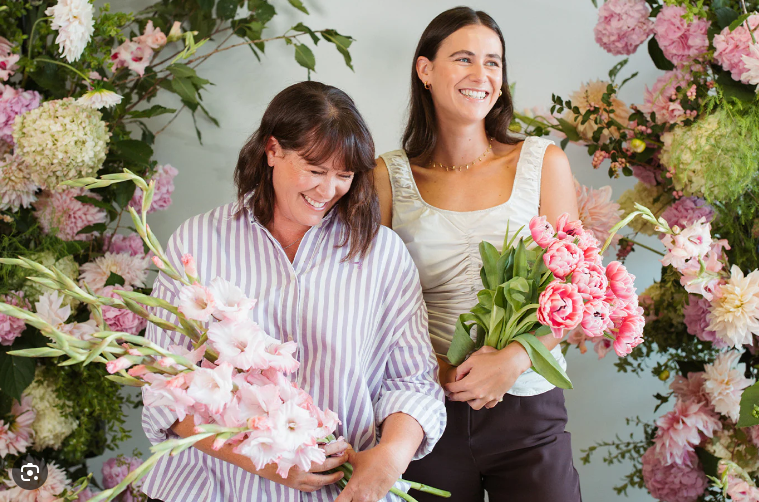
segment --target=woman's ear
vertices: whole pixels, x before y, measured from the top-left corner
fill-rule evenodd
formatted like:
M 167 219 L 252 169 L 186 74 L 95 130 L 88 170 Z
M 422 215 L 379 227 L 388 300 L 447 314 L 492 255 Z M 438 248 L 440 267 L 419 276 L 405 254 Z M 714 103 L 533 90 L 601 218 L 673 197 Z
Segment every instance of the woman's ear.
M 419 56 L 416 62 L 416 68 L 417 74 L 420 79 L 425 86 L 430 83 L 433 64 L 429 59 L 423 56 Z
M 283 152 L 281 146 L 277 140 L 277 139 L 270 135 L 266 142 L 265 150 L 267 158 L 267 162 L 270 167 L 274 167 L 275 158 L 279 157 L 283 157 Z

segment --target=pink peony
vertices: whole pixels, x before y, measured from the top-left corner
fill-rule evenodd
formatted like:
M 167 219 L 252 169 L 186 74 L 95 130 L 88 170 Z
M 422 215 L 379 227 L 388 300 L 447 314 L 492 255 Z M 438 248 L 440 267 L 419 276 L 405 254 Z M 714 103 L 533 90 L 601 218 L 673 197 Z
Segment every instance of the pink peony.
M 687 378 L 680 375 L 676 376 L 670 386 L 670 388 L 679 400 L 685 401 L 708 402 L 708 398 L 704 391 L 704 372 L 689 372 Z
M 41 98 L 40 94 L 36 91 L 17 90 L 9 85 L 0 84 L 0 140 L 14 146 L 13 132 L 15 117 L 29 111 L 39 107 Z
M 535 216 L 530 220 L 529 227 L 532 237 L 536 244 L 541 247 L 544 248 L 548 247 L 554 239 L 555 232 L 551 224 L 547 222 L 546 216 Z
M 551 328 L 552 332 L 556 338 L 563 338 L 563 329 L 573 329 L 581 323 L 584 311 L 584 304 L 576 286 L 555 280 L 549 284 L 540 295 L 537 313 L 538 322 Z
M 556 278 L 563 279 L 568 275 L 573 272 L 578 265 L 584 260 L 584 255 L 581 249 L 576 245 L 571 242 L 565 240 L 563 241 L 555 241 L 549 245 L 543 256 L 544 263 Z
M 697 456 L 693 453 L 688 453 L 688 461 L 681 465 L 665 463 L 655 451 L 655 447 L 650 447 L 641 458 L 643 479 L 646 487 L 653 497 L 663 502 L 695 502 L 705 492 L 708 482 L 705 474 L 699 464 Z
M 132 256 L 145 257 L 145 249 L 141 237 L 135 233 L 131 233 L 127 235 L 121 234 L 106 234 L 104 238 L 103 252 L 122 253 L 126 253 Z
M 112 331 L 126 332 L 137 336 L 147 325 L 147 320 L 139 316 L 135 313 L 129 310 L 106 306 L 102 306 L 103 319 Z M 120 290 L 131 291 L 132 287 L 114 286 L 106 286 L 97 293 L 103 296 L 113 298 L 121 298 L 115 291 Z
M 667 72 L 658 78 L 650 90 L 647 85 L 644 96 L 644 103 L 638 107 L 647 114 L 655 113 L 656 123 L 661 124 L 667 123 L 672 124 L 678 123 L 686 118 L 684 109 L 683 109 L 676 89 L 680 87 L 683 92 L 687 90 L 688 85 L 690 82 L 690 75 L 679 70 L 674 70 Z
M 575 181 L 575 189 L 577 198 L 579 213 L 579 217 L 583 227 L 602 243 L 606 241 L 613 226 L 619 222 L 621 218 L 622 211 L 619 204 L 611 200 L 612 194 L 612 190 L 610 186 L 606 186 L 599 189 L 595 189 L 581 185 L 576 179 Z M 615 237 L 615 241 L 618 241 L 618 237 Z
M 591 300 L 584 305 L 584 313 L 581 325 L 585 334 L 589 337 L 593 338 L 603 336 L 605 332 L 614 325 L 609 316 L 609 307 L 607 303 L 601 300 Z
M 124 457 L 120 455 L 119 456 L 111 458 L 104 463 L 102 467 L 103 488 L 108 489 L 113 488 L 126 478 L 129 473 L 133 471 L 143 463 L 141 459 L 134 457 Z M 140 490 L 141 482 L 139 481 L 130 485 L 120 498 L 124 502 L 136 502 L 140 500 L 144 500 Z
M 20 319 L 0 313 L 0 345 L 9 346 L 13 344 L 14 340 L 22 334 L 26 327 L 25 322 Z M 30 306 L 27 301 L 23 298 L 24 295 L 22 291 L 15 291 L 5 295 L 0 295 L 0 301 L 18 307 L 28 310 Z
M 750 83 L 748 79 L 742 79 L 743 75 L 747 70 L 746 65 L 742 57 L 743 56 L 751 57 L 750 46 L 753 44 L 751 34 L 747 29 L 744 22 L 731 32 L 729 27 L 724 28 L 720 33 L 714 36 L 713 42 L 715 49 L 714 58 L 725 70 L 730 72 L 733 79 L 737 81 L 741 81 L 745 83 Z M 749 26 L 755 37 L 757 36 L 759 24 L 759 14 L 753 14 L 747 19 Z
M 209 289 L 201 285 L 196 282 L 190 286 L 185 286 L 180 290 L 178 310 L 188 318 L 204 322 L 210 318 L 215 309 L 215 301 L 213 295 Z
M 61 239 L 66 241 L 79 240 L 91 240 L 97 233 L 78 234 L 78 232 L 88 226 L 107 222 L 106 211 L 91 204 L 80 202 L 74 198 L 78 196 L 86 196 L 100 199 L 98 195 L 83 188 L 70 188 L 59 191 L 44 191 L 40 194 L 38 199 L 33 205 L 35 209 L 35 214 L 44 232 L 48 234 L 54 233 Z
M 664 211 L 661 216 L 671 227 L 676 225 L 680 228 L 685 228 L 694 224 L 702 218 L 708 223 L 712 221 L 714 217 L 714 208 L 703 199 L 691 196 L 692 197 L 684 197 L 677 200 Z
M 606 276 L 608 280 L 610 289 L 616 297 L 626 302 L 632 299 L 635 295 L 635 288 L 634 284 L 635 276 L 628 272 L 624 265 L 616 261 L 611 261 L 606 268 Z
M 694 452 L 694 447 L 700 444 L 702 440 L 702 433 L 705 437 L 712 438 L 715 432 L 722 429 L 722 425 L 717 416 L 702 402 L 677 400 L 673 410 L 659 418 L 656 422 L 658 429 L 654 440 L 657 456 L 661 458 L 664 464 L 692 465 L 693 458 L 690 454 Z
M 728 346 L 721 338 L 717 337 L 716 332 L 712 331 L 708 329 L 709 324 L 708 315 L 711 306 L 711 302 L 705 298 L 694 295 L 689 295 L 689 299 L 683 310 L 684 316 L 684 320 L 688 333 L 695 336 L 700 340 L 713 343 L 715 348 L 720 349 Z
M 680 6 L 664 5 L 657 16 L 654 25 L 655 37 L 666 58 L 676 65 L 688 63 L 706 53 L 709 47 L 709 41 L 707 35 L 707 31 L 711 23 L 707 20 L 695 17 L 692 22 L 687 22 L 682 16 L 686 13 L 686 9 Z
M 0 36 L 0 81 L 6 81 L 15 71 L 19 67 L 15 64 L 20 59 L 20 55 L 16 54 L 13 54 L 12 49 L 13 47 L 9 41 L 3 37 Z
M 26 395 L 22 395 L 21 403 L 15 400 L 13 402 L 10 413 L 11 419 L 7 424 L 4 420 L 0 420 L 0 458 L 10 455 L 19 455 L 24 453 L 33 441 L 33 433 L 32 424 L 36 417 L 36 412 L 32 406 L 32 398 Z
M 608 284 L 608 280 L 606 277 L 604 268 L 596 264 L 583 261 L 577 267 L 572 274 L 571 283 L 577 286 L 578 291 L 584 300 L 588 301 L 594 299 L 604 299 Z
M 159 165 L 155 174 L 151 179 L 156 182 L 154 194 L 148 214 L 158 210 L 165 210 L 172 204 L 171 196 L 175 188 L 173 180 L 178 173 L 177 169 L 168 164 L 164 165 Z M 139 211 L 142 206 L 143 194 L 141 190 L 136 190 L 132 199 L 128 205 Z
M 644 0 L 608 0 L 599 8 L 598 21 L 594 29 L 595 40 L 603 49 L 614 55 L 631 55 L 653 32 L 653 22 L 649 18 L 650 10 Z
M 127 40 L 114 50 L 111 55 L 111 60 L 113 64 L 112 69 L 114 71 L 120 68 L 128 68 L 143 77 L 146 66 L 150 64 L 153 54 L 153 50 L 146 44 L 141 44 L 133 40 Z

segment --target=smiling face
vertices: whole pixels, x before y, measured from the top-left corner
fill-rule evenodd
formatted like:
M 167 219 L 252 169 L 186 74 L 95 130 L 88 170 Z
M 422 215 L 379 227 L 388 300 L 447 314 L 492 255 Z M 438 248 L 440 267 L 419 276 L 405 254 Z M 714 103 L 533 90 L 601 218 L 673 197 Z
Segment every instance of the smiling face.
M 335 165 L 331 158 L 322 165 L 315 166 L 310 164 L 296 152 L 282 149 L 276 139 L 269 138 L 266 148 L 267 161 L 273 170 L 272 179 L 275 195 L 274 224 L 283 223 L 294 226 L 309 227 L 319 224 L 324 216 L 350 188 L 353 180 L 353 173 Z
M 422 56 L 417 59 L 417 73 L 422 82 L 428 82 L 438 118 L 445 120 L 449 119 L 459 122 L 477 122 L 483 120 L 498 100 L 502 84 L 503 74 L 502 64 L 503 48 L 499 36 L 490 28 L 480 25 L 470 25 L 456 31 L 442 41 L 433 61 Z

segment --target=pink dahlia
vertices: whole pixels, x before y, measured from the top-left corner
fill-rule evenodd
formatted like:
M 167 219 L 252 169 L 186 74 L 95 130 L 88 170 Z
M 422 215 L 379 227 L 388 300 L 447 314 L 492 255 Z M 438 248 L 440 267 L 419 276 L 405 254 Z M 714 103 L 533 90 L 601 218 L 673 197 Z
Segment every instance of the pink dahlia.
M 579 218 L 585 230 L 591 232 L 593 236 L 601 242 L 605 242 L 608 237 L 613 226 L 619 222 L 621 218 L 622 211 L 619 204 L 612 200 L 612 190 L 610 186 L 606 186 L 599 189 L 595 189 L 581 185 L 576 179 L 575 186 L 579 212 Z M 615 243 L 619 238 L 615 237 Z
M 25 322 L 20 319 L 0 313 L 0 345 L 9 346 L 13 344 L 14 340 L 22 334 L 26 327 Z M 5 295 L 0 295 L 0 301 L 18 307 L 28 310 L 30 306 L 25 299 L 22 291 L 15 291 Z
M 12 145 L 15 144 L 13 138 L 13 129 L 16 116 L 39 107 L 41 98 L 40 94 L 36 91 L 28 91 L 15 89 L 9 85 L 0 84 L 0 140 L 4 141 Z
M 675 70 L 667 72 L 658 78 L 650 90 L 647 85 L 644 96 L 644 103 L 638 108 L 647 114 L 655 112 L 656 123 L 661 124 L 667 123 L 672 124 L 677 123 L 686 118 L 684 110 L 681 105 L 677 90 L 678 87 L 685 91 L 690 81 L 690 75 L 679 70 Z
M 725 70 L 730 72 L 733 79 L 737 81 L 741 81 L 745 83 L 750 83 L 748 79 L 741 78 L 747 69 L 743 56 L 751 57 L 750 46 L 753 44 L 751 34 L 746 28 L 744 22 L 731 32 L 729 27 L 724 28 L 720 33 L 714 36 L 713 43 L 716 50 L 714 54 L 715 59 Z M 756 38 L 759 23 L 759 14 L 752 14 L 747 20 L 750 28 Z
M 581 249 L 576 245 L 568 241 L 555 241 L 549 245 L 544 254 L 543 259 L 545 264 L 555 277 L 562 279 L 574 271 L 577 266 L 584 260 L 584 255 Z
M 670 388 L 679 400 L 685 401 L 708 402 L 708 398 L 704 390 L 704 372 L 689 372 L 687 378 L 678 374 L 670 385 Z
M 700 465 L 695 453 L 688 453 L 688 461 L 681 465 L 665 463 L 655 451 L 655 447 L 650 447 L 641 458 L 643 477 L 646 487 L 654 498 L 663 502 L 695 502 L 704 492 L 708 484 L 707 478 Z
M 699 219 L 703 217 L 707 223 L 712 221 L 714 216 L 714 208 L 703 199 L 693 196 L 681 198 L 677 200 L 664 211 L 661 216 L 671 227 L 676 225 L 680 228 L 683 229 L 696 223 Z
M 16 54 L 13 54 L 12 49 L 13 47 L 9 41 L 3 37 L 0 36 L 0 81 L 6 81 L 15 71 L 19 67 L 15 64 L 20 59 L 20 55 Z
M 649 18 L 650 10 L 644 0 L 609 0 L 603 4 L 599 10 L 598 21 L 594 29 L 595 39 L 598 44 L 608 52 L 614 55 L 631 55 L 653 32 L 653 22 Z
M 7 494 L 8 498 L 2 500 L 8 500 L 16 502 L 54 502 L 62 500 L 59 496 L 66 488 L 70 486 L 70 482 L 66 475 L 66 471 L 59 467 L 54 461 L 47 464 L 48 470 L 48 475 L 46 480 L 42 486 L 35 490 L 26 490 L 16 485 L 11 475 L 5 482 L 9 489 L 1 494 Z
M 13 399 L 11 410 L 11 420 L 6 424 L 4 420 L 0 420 L 0 458 L 10 455 L 18 455 L 24 453 L 32 443 L 33 437 L 33 433 L 32 424 L 36 417 L 36 413 L 32 405 L 32 398 L 26 395 L 22 395 L 21 403 Z
M 21 207 L 28 208 L 31 204 L 37 200 L 36 193 L 40 187 L 31 180 L 28 167 L 20 156 L 16 155 L 5 154 L 0 160 L 0 210 L 10 210 L 14 212 L 18 211 Z
M 165 210 L 172 204 L 171 196 L 175 188 L 173 182 L 174 177 L 178 174 L 178 170 L 167 163 L 166 165 L 158 166 L 156 173 L 151 179 L 156 183 L 154 195 L 148 213 L 151 213 L 157 210 Z M 136 190 L 132 199 L 128 206 L 135 208 L 138 212 L 142 206 L 143 194 L 141 190 Z
M 103 306 L 102 310 L 104 320 L 112 331 L 126 332 L 137 336 L 147 325 L 147 320 L 141 317 L 129 310 L 107 306 Z M 132 288 L 120 286 L 106 286 L 99 291 L 99 295 L 112 298 L 122 298 L 113 291 L 120 290 L 131 291 Z
M 711 23 L 707 20 L 695 17 L 691 23 L 682 18 L 686 11 L 682 6 L 665 5 L 656 17 L 654 28 L 656 39 L 666 58 L 676 65 L 679 65 L 690 62 L 707 52 L 709 45 L 707 31 Z
M 143 463 L 141 459 L 134 457 L 124 457 L 120 455 L 107 460 L 103 465 L 102 470 L 103 488 L 108 489 L 113 488 L 126 478 L 129 473 L 133 471 Z M 140 490 L 141 482 L 131 484 L 123 494 L 121 500 L 124 502 L 134 502 L 140 500 L 144 500 L 144 496 L 141 497 Z
M 122 253 L 126 253 L 134 256 L 145 257 L 145 251 L 142 239 L 137 233 L 131 233 L 127 235 L 121 234 L 106 234 L 104 240 L 103 252 Z
M 44 232 L 48 234 L 54 233 L 61 239 L 66 241 L 79 240 L 91 240 L 97 233 L 78 234 L 78 232 L 88 226 L 107 222 L 106 211 L 91 204 L 81 202 L 74 198 L 82 195 L 99 199 L 98 195 L 83 188 L 70 188 L 59 191 L 43 191 L 34 205 L 35 209 L 35 214 Z
M 684 320 L 688 333 L 695 336 L 700 340 L 713 343 L 716 349 L 727 347 L 727 343 L 717 336 L 715 332 L 708 329 L 709 325 L 708 314 L 710 312 L 711 302 L 703 297 L 693 295 L 689 295 L 688 304 L 686 304 L 683 310 L 684 316 Z
M 104 256 L 98 257 L 94 261 L 83 264 L 80 268 L 80 275 L 79 280 L 80 284 L 88 284 L 94 291 L 98 291 L 105 287 L 105 283 L 111 273 L 121 276 L 125 282 L 124 287 L 145 287 L 150 259 L 144 256 L 133 256 L 127 253 L 117 253 L 107 252 Z
M 728 351 L 718 355 L 713 363 L 705 365 L 704 378 L 704 391 L 709 397 L 709 401 L 716 411 L 735 422 L 739 420 L 741 396 L 744 390 L 754 382 L 746 378 L 743 372 L 735 367 L 737 362 L 741 355 L 740 351 Z
M 722 429 L 722 425 L 716 414 L 709 409 L 704 403 L 690 400 L 686 401 L 678 399 L 673 410 L 659 418 L 656 422 L 658 429 L 654 440 L 657 456 L 661 458 L 664 464 L 692 465 L 693 458 L 690 454 L 694 452 L 694 447 L 700 444 L 702 440 L 702 435 L 709 438 L 713 437 L 714 433 Z
M 565 284 L 555 280 L 549 284 L 539 297 L 539 306 L 537 312 L 538 322 L 551 328 L 552 332 L 556 338 L 563 338 L 564 329 L 573 329 L 581 323 L 584 311 L 584 303 L 575 285 Z

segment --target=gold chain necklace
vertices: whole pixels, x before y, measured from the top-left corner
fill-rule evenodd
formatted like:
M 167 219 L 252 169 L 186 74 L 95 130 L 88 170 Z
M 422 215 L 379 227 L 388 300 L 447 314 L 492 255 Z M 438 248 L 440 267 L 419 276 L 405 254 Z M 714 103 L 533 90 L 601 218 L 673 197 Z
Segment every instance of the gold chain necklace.
M 464 167 L 468 170 L 470 166 L 474 166 L 477 162 L 481 162 L 482 158 L 486 156 L 490 152 L 492 148 L 492 137 L 489 140 L 489 145 L 485 152 L 479 156 L 476 160 L 471 161 L 470 163 L 464 164 L 457 166 L 456 165 L 450 166 L 445 165 L 441 163 L 437 163 L 433 161 L 430 162 L 430 167 L 434 168 L 437 167 L 445 168 L 446 171 L 452 171 L 457 170 L 460 172 Z

